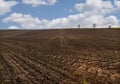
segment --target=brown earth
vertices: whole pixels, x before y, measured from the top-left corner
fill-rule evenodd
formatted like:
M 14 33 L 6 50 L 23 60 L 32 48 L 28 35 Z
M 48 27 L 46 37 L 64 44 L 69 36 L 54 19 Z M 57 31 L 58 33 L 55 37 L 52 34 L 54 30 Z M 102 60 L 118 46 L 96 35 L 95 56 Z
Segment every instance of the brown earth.
M 0 33 L 0 83 L 3 84 L 120 84 L 120 30 L 116 29 L 59 29 L 54 30 L 56 29 L 52 30 L 1 30 Z

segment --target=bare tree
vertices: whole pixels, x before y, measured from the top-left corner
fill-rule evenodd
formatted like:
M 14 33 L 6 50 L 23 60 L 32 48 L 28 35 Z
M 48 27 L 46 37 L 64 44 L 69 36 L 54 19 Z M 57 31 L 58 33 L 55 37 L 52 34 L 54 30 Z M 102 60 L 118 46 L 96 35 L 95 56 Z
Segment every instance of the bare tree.
M 80 24 L 78 24 L 78 28 L 80 28 Z
M 111 25 L 109 25 L 108 27 L 110 30 L 111 26 Z
M 94 23 L 93 26 L 93 28 L 96 28 L 96 23 Z

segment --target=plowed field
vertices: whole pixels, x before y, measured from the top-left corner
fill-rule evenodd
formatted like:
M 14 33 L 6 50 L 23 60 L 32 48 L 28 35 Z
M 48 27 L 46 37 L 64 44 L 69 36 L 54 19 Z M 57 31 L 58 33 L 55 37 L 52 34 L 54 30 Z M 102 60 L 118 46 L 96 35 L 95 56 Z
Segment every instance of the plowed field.
M 120 84 L 120 30 L 114 29 L 56 29 L 52 30 L 1 30 L 0 33 L 0 83 L 3 84 Z

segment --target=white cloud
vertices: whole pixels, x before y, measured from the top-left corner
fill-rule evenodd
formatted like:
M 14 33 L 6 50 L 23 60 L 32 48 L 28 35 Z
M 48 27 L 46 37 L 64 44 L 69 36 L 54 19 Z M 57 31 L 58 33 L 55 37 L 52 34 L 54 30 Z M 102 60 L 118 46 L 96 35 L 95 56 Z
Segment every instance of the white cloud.
M 20 29 L 16 26 L 9 26 L 8 29 Z
M 56 0 L 23 0 L 24 5 L 25 4 L 32 5 L 34 7 L 41 5 L 53 5 L 58 1 Z
M 119 10 L 120 8 L 120 0 L 115 0 L 114 4 L 116 5 Z
M 58 28 L 63 27 L 61 28 L 70 27 L 76 27 L 79 23 L 81 26 L 82 27 L 92 27 L 92 24 L 96 23 L 97 25 L 97 27 L 107 27 L 109 25 L 113 26 L 117 26 L 120 25 L 120 21 L 118 20 L 116 16 L 110 15 L 110 13 L 113 13 L 114 11 L 118 11 L 118 6 L 116 7 L 117 3 L 115 6 L 115 4 L 113 5 L 110 1 L 98 0 L 86 0 L 86 2 L 84 3 L 79 3 L 75 4 L 75 9 L 78 11 L 80 11 L 80 13 L 74 15 L 70 15 L 66 17 L 53 19 L 54 20 L 40 19 L 38 17 L 34 17 L 29 14 L 26 14 L 24 15 L 20 13 L 14 13 L 7 17 L 8 18 L 3 19 L 3 21 L 4 23 L 13 22 L 20 24 L 20 28 L 29 29 L 33 29 L 50 28 Z M 35 6 L 39 5 L 41 4 L 38 4 Z M 109 13 L 109 16 L 108 15 Z
M 82 12 L 87 12 L 85 11 L 90 12 L 93 14 L 105 14 L 113 12 L 115 9 L 111 2 L 111 1 L 95 0 L 86 0 L 86 2 L 84 3 L 79 3 L 75 5 L 76 10 Z
M 15 1 L 10 1 L 0 0 L 0 15 L 4 15 L 5 13 L 10 12 L 12 7 L 16 5 L 18 3 Z
M 111 24 L 112 25 L 118 25 L 119 22 L 115 16 L 103 17 L 105 16 L 100 15 L 96 15 L 90 16 L 86 13 L 73 15 L 69 15 L 68 17 L 53 19 L 54 20 L 45 20 L 47 19 L 40 20 L 40 19 L 36 17 L 32 17 L 31 15 L 25 15 L 18 13 L 14 13 L 12 14 L 8 17 L 3 20 L 4 23 L 13 22 L 20 24 L 20 28 L 29 29 L 35 29 L 50 28 L 58 28 L 63 27 L 61 28 L 66 27 L 75 27 L 79 24 L 81 24 L 81 27 L 92 27 L 92 24 L 95 23 L 96 23 L 98 27 L 103 27 L 107 26 Z
M 116 16 L 107 16 L 107 15 L 112 13 L 119 10 L 118 9 L 115 5 L 114 5 L 110 2 L 112 1 L 105 0 L 107 1 L 103 0 L 86 0 L 86 2 L 84 3 L 79 3 L 75 4 L 75 9 L 85 16 L 85 18 L 80 22 L 84 22 L 81 24 L 87 25 L 91 25 L 89 24 L 96 23 L 99 27 L 103 27 L 109 25 L 119 25 L 119 21 Z M 116 3 L 119 3 L 118 2 L 118 0 L 117 1 Z M 117 4 L 115 4 L 117 5 L 119 4 Z
M 8 17 L 3 20 L 4 23 L 11 22 L 15 22 L 21 25 L 22 28 L 36 28 L 40 26 L 38 25 L 42 22 L 36 17 L 34 18 L 30 15 L 23 15 L 20 13 L 14 13 L 12 14 Z
M 106 18 L 106 24 L 111 24 L 109 25 L 115 26 L 119 24 L 119 20 L 114 16 L 110 16 Z
M 85 18 L 83 15 L 83 14 L 70 15 L 70 16 L 62 18 L 59 18 L 51 20 L 45 20 L 47 19 L 40 20 L 40 19 L 36 17 L 32 17 L 31 15 L 25 15 L 18 13 L 14 13 L 12 14 L 8 17 L 4 19 L 3 20 L 4 23 L 13 22 L 20 24 L 21 27 L 20 28 L 30 29 L 37 28 L 35 29 L 39 28 L 37 29 L 43 28 L 47 28 L 62 27 L 75 27 L 77 23 L 81 22 L 79 21 Z

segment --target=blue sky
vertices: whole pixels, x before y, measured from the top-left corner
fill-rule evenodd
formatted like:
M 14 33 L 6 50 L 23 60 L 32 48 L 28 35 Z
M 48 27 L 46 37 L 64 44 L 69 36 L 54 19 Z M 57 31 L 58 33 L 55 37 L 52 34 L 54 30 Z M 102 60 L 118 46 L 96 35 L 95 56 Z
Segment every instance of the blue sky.
M 67 28 L 76 27 L 79 23 L 81 26 L 82 27 L 92 27 L 92 24 L 96 23 L 97 25 L 97 27 L 107 27 L 108 25 L 115 26 L 115 27 L 120 25 L 120 0 L 0 0 L 0 29 L 37 29 L 56 28 Z

